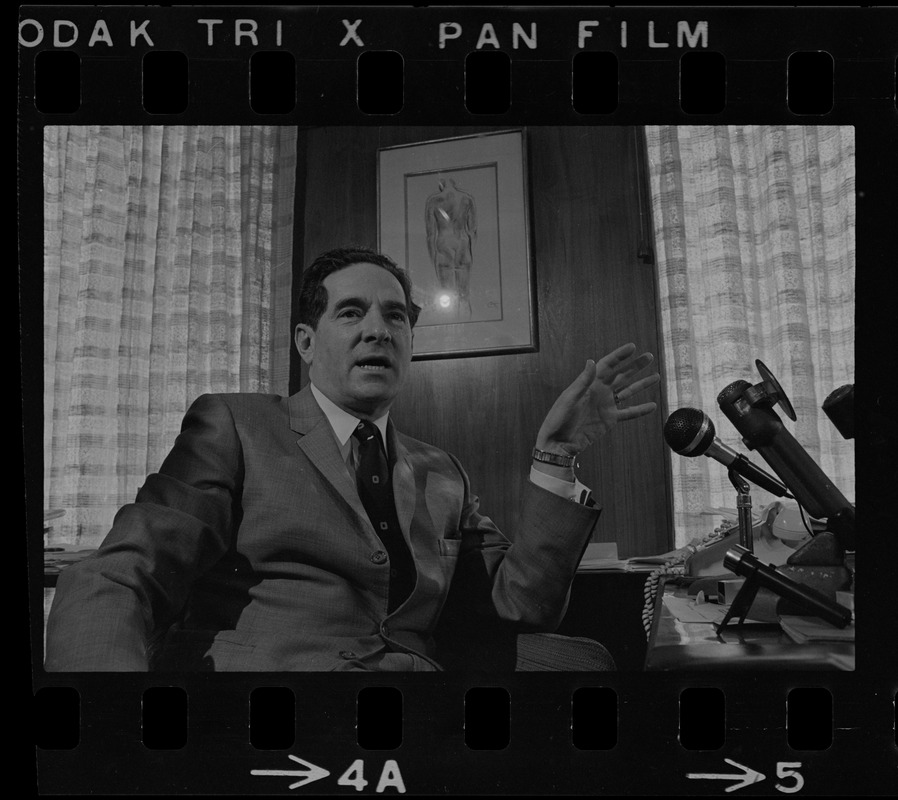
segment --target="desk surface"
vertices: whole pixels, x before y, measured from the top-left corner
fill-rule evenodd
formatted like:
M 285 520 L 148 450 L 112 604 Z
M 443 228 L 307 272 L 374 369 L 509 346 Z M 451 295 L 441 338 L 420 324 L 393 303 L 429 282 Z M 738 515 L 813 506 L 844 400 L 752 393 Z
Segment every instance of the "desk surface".
M 647 671 L 696 669 L 701 670 L 824 670 L 853 669 L 855 648 L 854 643 L 837 642 L 797 644 L 775 624 L 749 624 L 741 627 L 729 626 L 719 636 L 713 624 L 684 622 L 678 621 L 663 602 L 663 594 L 678 593 L 682 596 L 686 594 L 686 588 L 667 582 L 657 595 L 653 622 L 648 644 L 645 667 Z

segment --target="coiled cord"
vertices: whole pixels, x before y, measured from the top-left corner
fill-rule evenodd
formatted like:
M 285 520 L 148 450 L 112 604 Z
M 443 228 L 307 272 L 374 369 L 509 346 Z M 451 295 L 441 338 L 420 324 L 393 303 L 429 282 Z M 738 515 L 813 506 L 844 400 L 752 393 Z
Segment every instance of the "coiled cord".
M 649 637 L 653 620 L 657 593 L 662 577 L 669 576 L 681 576 L 685 574 L 686 560 L 700 549 L 722 539 L 734 529 L 738 527 L 738 523 L 733 521 L 724 521 L 709 534 L 702 538 L 693 539 L 688 545 L 674 552 L 668 560 L 648 575 L 644 587 L 644 604 L 642 612 L 642 622 L 647 638 Z

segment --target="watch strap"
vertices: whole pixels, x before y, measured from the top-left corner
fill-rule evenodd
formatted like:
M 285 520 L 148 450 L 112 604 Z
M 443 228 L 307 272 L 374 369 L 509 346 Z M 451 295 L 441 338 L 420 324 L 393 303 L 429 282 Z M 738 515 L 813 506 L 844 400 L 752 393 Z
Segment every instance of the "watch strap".
M 574 465 L 575 460 L 575 456 L 571 455 L 564 455 L 548 452 L 535 448 L 532 452 L 532 457 L 534 460 L 555 465 L 562 467 L 570 467 Z

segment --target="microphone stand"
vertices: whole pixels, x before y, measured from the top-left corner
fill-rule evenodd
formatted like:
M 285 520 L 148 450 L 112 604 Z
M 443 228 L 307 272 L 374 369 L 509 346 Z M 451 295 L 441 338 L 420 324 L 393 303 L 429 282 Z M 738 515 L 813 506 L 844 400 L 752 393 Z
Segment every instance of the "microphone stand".
M 749 483 L 744 479 L 731 467 L 728 471 L 729 478 L 737 492 L 737 504 L 739 531 L 740 545 L 751 553 L 754 553 L 753 546 L 752 517 L 751 513 L 752 505 Z

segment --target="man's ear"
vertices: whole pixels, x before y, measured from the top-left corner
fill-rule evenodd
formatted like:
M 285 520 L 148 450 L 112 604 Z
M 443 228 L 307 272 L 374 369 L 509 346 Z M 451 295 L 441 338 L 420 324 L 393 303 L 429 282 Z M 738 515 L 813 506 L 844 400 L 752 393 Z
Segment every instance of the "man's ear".
M 311 365 L 314 353 L 315 339 L 315 332 L 313 328 L 306 324 L 301 323 L 296 326 L 294 336 L 294 342 L 301 357 L 307 365 Z

